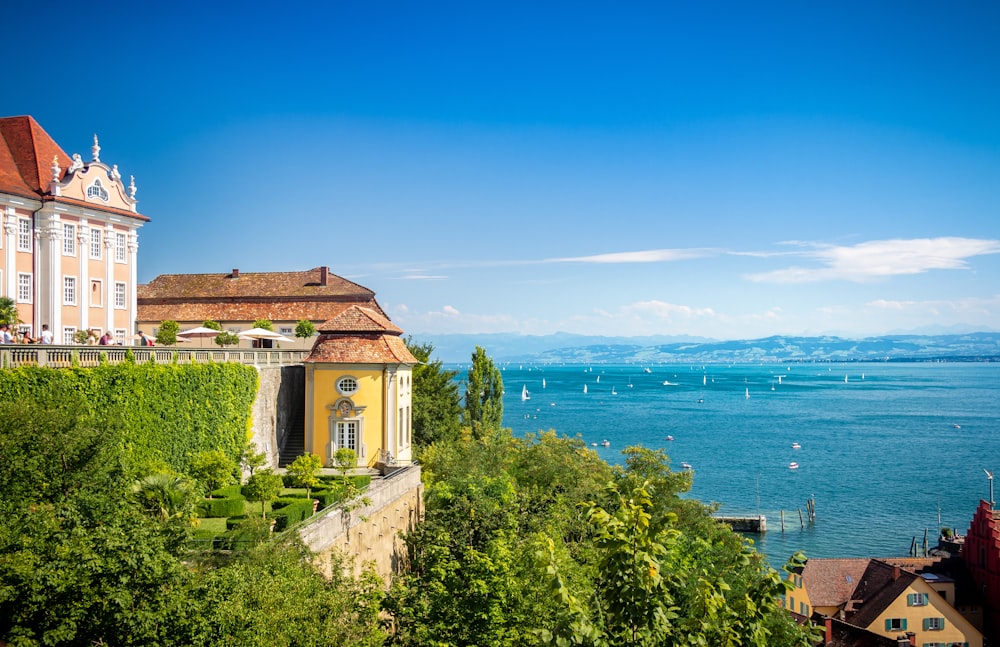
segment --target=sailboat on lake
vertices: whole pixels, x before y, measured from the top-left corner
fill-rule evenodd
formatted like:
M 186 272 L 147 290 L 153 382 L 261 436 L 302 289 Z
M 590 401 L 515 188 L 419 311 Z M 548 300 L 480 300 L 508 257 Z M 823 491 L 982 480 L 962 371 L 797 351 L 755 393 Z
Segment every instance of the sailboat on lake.
M 521 400 L 524 401 L 530 400 L 530 394 L 526 387 L 526 385 L 523 385 L 521 395 Z
M 584 384 L 583 389 L 583 393 L 586 394 L 587 394 L 588 390 L 588 388 L 586 384 Z

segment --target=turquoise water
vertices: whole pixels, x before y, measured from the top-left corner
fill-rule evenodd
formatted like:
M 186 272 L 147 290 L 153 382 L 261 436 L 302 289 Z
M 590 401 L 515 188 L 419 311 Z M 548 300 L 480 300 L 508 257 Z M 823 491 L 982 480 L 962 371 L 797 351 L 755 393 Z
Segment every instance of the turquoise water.
M 884 556 L 906 555 L 915 535 L 919 546 L 928 528 L 931 546 L 936 542 L 939 509 L 941 524 L 965 533 L 980 498 L 989 499 L 989 482 L 983 470 L 1000 467 L 1000 364 L 965 363 L 901 364 L 873 363 L 827 364 L 664 366 L 570 366 L 504 365 L 505 423 L 517 434 L 551 429 L 595 443 L 609 441 L 610 447 L 592 447 L 607 462 L 621 463 L 621 449 L 634 444 L 667 450 L 675 470 L 687 462 L 695 471 L 691 497 L 718 503 L 721 514 L 766 514 L 769 533 L 754 536 L 758 549 L 777 565 L 798 549 L 813 557 Z M 816 522 L 800 528 L 798 509 L 805 515 L 808 498 L 816 499 Z M 522 385 L 530 391 L 529 401 L 521 401 Z M 785 533 L 780 530 L 781 510 L 785 510 Z

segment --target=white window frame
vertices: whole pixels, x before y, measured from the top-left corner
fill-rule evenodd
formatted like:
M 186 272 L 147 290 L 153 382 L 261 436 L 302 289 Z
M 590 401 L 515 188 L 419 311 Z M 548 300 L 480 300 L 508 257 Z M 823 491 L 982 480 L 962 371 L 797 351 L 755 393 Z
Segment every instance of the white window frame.
M 77 327 L 67 326 L 63 326 L 63 344 L 67 345 L 71 345 L 76 343 L 74 337 L 77 331 Z
M 294 335 L 294 329 L 291 327 L 279 327 L 279 331 L 278 329 L 279 334 L 287 336 L 290 335 Z
M 115 231 L 115 263 L 127 263 L 127 235 L 124 233 Z
M 114 309 L 125 309 L 127 306 L 127 286 L 125 282 L 116 281 L 114 285 L 115 294 L 114 295 Z
M 67 305 L 76 306 L 78 301 L 77 277 L 64 275 L 63 279 L 63 305 Z
M 127 329 L 114 329 L 113 333 L 115 340 L 116 345 L 126 345 L 128 333 Z
M 347 448 L 359 453 L 361 425 L 360 419 L 356 418 L 349 418 L 345 419 L 339 419 L 335 421 L 334 448 L 336 449 Z
M 360 384 L 357 378 L 351 375 L 346 375 L 337 379 L 336 388 L 339 393 L 344 396 L 350 396 L 356 394 L 360 388 Z
M 103 256 L 102 248 L 103 246 L 103 234 L 100 228 L 94 227 L 90 227 L 90 244 L 89 257 L 94 260 L 101 260 Z
M 89 305 L 92 307 L 103 307 L 103 281 L 99 279 L 91 279 L 90 283 L 89 300 Z M 95 291 L 93 287 L 97 286 L 97 298 L 96 303 L 94 297 Z
M 940 631 L 944 629 L 945 625 L 944 618 L 940 617 L 930 617 L 926 619 L 926 631 Z
M 63 249 L 63 256 L 76 256 L 76 232 L 77 228 L 76 224 L 70 223 L 62 223 Z
M 26 252 L 33 252 L 33 233 L 31 220 L 24 218 L 18 218 L 17 251 Z
M 33 275 L 30 273 L 19 272 L 17 276 L 17 303 L 33 303 Z
M 104 187 L 99 178 L 95 178 L 94 182 L 86 188 L 86 196 L 89 198 L 96 198 L 104 202 L 108 202 L 110 196 L 108 191 Z

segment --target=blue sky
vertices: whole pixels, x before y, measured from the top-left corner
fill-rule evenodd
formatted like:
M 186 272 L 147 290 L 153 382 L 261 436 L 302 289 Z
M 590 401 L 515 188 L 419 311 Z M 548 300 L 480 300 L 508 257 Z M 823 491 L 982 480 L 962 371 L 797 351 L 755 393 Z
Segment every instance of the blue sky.
M 297 270 L 323 265 L 374 290 L 393 320 L 409 333 L 566 332 L 613 335 L 674 334 L 739 339 L 781 334 L 869 334 L 1000 329 L 1000 8 L 990 3 L 558 2 L 294 2 L 284 3 L 48 3 L 43 14 L 24 3 L 4 10 L 5 23 L 25 25 L 6 35 L 0 113 L 33 115 L 67 152 L 87 154 L 96 131 L 105 161 L 136 177 L 140 210 L 153 220 L 140 231 L 140 282 L 162 273 Z

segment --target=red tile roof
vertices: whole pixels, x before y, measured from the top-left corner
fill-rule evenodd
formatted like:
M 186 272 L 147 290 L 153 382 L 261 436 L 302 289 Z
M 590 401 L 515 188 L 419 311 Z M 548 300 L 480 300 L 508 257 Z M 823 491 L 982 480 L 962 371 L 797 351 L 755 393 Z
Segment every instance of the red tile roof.
M 17 116 L 0 118 L 0 191 L 37 199 L 48 193 L 48 186 L 51 175 L 50 167 L 53 157 L 57 157 L 63 174 L 71 162 L 70 158 L 41 127 L 31 116 Z
M 306 361 L 312 363 L 383 364 L 418 364 L 418 360 L 407 349 L 403 340 L 398 335 L 370 333 L 372 334 L 324 334 L 319 337 Z
M 133 211 L 110 207 L 102 207 L 71 198 L 51 196 L 49 190 L 53 157 L 58 160 L 60 168 L 60 180 L 65 179 L 66 171 L 73 161 L 36 121 L 30 116 L 0 117 L 0 192 L 7 193 L 29 198 L 77 205 L 147 221 L 148 217 Z
M 401 337 L 403 331 L 392 323 L 384 314 L 363 306 L 355 305 L 347 308 L 337 316 L 316 327 L 321 334 L 310 354 L 305 361 L 325 363 L 401 363 L 414 364 L 419 363 L 406 347 Z
M 827 559 L 810 558 L 806 563 L 802 571 L 802 578 L 813 607 L 843 606 L 851 597 L 871 559 L 865 558 Z
M 155 322 L 171 319 L 178 321 L 201 322 L 208 318 L 221 322 L 238 322 L 266 318 L 274 322 L 285 321 L 292 322 L 304 319 L 316 322 L 332 320 L 354 305 L 363 305 L 379 316 L 386 317 L 371 290 L 331 273 L 327 267 L 318 267 L 307 271 L 246 273 L 237 271 L 223 274 L 176 274 L 160 275 L 148 284 L 137 286 L 138 321 Z

